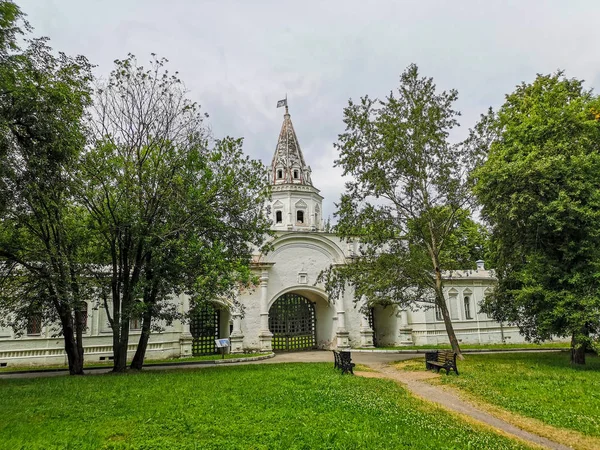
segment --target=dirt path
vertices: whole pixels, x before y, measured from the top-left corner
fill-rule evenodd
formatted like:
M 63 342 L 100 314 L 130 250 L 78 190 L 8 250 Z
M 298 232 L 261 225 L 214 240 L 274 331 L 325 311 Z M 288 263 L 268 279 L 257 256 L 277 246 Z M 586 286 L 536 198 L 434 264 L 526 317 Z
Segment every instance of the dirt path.
M 368 366 L 378 372 L 361 372 L 357 374 L 366 377 L 389 378 L 401 383 L 413 394 L 425 400 L 439 405 L 445 408 L 471 418 L 507 435 L 513 436 L 545 448 L 560 450 L 568 450 L 572 448 L 523 430 L 482 410 L 463 400 L 455 393 L 448 389 L 430 384 L 423 380 L 438 377 L 432 372 L 420 372 L 400 371 L 384 363 L 375 363 Z

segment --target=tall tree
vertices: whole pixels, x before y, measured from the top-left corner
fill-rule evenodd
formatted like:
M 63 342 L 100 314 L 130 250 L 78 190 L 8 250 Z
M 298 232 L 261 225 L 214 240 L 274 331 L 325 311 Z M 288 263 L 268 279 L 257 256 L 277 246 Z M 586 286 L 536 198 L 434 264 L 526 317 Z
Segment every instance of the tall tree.
M 142 316 L 142 332 L 132 367 L 141 369 L 150 333 L 161 320 L 168 322 L 178 317 L 169 299 L 171 295 L 183 292 L 194 297 L 227 295 L 237 284 L 252 281 L 248 267 L 253 246 L 261 246 L 268 225 L 260 210 L 268 192 L 262 164 L 242 155 L 241 141 L 229 138 L 216 141 L 211 140 L 198 105 L 188 100 L 182 82 L 164 68 L 165 60 L 153 59 L 150 69 L 143 69 L 131 54 L 127 59 L 117 62 L 108 82 L 98 88 L 91 120 L 94 137 L 94 147 L 86 156 L 81 173 L 87 188 L 80 194 L 93 219 L 92 229 L 101 237 L 98 259 L 110 267 L 108 295 L 103 298 L 113 333 L 114 371 L 125 371 L 131 318 Z
M 84 301 L 88 293 L 84 260 L 87 244 L 82 210 L 73 203 L 72 180 L 78 157 L 85 144 L 82 121 L 83 113 L 90 100 L 90 65 L 84 57 L 71 58 L 61 53 L 56 57 L 43 39 L 26 40 L 26 50 L 21 50 L 16 39 L 21 30 L 22 13 L 12 2 L 2 1 L 0 6 L 0 134 L 2 219 L 0 223 L 0 305 L 4 322 L 21 330 L 31 316 L 60 324 L 58 330 L 63 337 L 71 374 L 83 374 L 83 333 L 85 329 Z
M 336 162 L 350 178 L 336 214 L 340 218 L 335 230 L 342 238 L 358 240 L 361 251 L 344 266 L 332 267 L 323 277 L 330 295 L 337 297 L 347 282 L 354 287 L 357 298 L 365 297 L 368 303 L 396 304 L 403 308 L 423 301 L 440 309 L 453 350 L 460 355 L 460 348 L 454 332 L 443 291 L 445 270 L 455 268 L 462 255 L 469 254 L 472 250 L 450 251 L 450 246 L 457 250 L 460 242 L 468 242 L 459 233 L 465 230 L 470 197 L 465 175 L 470 166 L 470 155 L 463 146 L 449 144 L 448 139 L 449 131 L 456 126 L 459 113 L 451 107 L 457 97 L 456 90 L 438 93 L 432 79 L 420 77 L 416 66 L 411 64 L 401 76 L 397 93 L 392 92 L 382 101 L 365 96 L 356 104 L 351 99 L 344 111 L 345 132 L 340 135 L 336 146 L 340 156 Z
M 497 112 L 492 111 L 482 119 L 478 129 L 479 142 L 488 160 L 475 172 L 477 196 L 483 206 L 482 215 L 491 226 L 492 248 L 495 255 L 499 283 L 494 295 L 489 297 L 484 308 L 496 319 L 517 324 L 526 338 L 534 340 L 548 339 L 554 336 L 570 336 L 572 340 L 572 363 L 585 364 L 585 350 L 600 331 L 600 286 L 598 277 L 600 262 L 600 99 L 584 88 L 580 80 L 566 78 L 562 72 L 551 75 L 538 75 L 533 83 L 519 85 Z

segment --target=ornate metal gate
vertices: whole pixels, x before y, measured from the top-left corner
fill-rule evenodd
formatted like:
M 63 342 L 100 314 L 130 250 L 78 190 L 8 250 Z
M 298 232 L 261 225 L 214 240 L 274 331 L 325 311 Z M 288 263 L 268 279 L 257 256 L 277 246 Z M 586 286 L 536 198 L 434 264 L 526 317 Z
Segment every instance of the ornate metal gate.
M 273 350 L 288 351 L 307 350 L 316 348 L 315 316 L 315 308 L 314 304 L 304 297 L 297 294 L 289 293 L 283 295 L 277 299 L 271 307 L 269 313 L 269 328 L 273 335 L 272 346 Z
M 374 308 L 369 308 L 369 312 L 367 316 L 368 322 L 369 322 L 369 326 L 373 332 L 373 346 L 377 348 L 377 341 L 375 327 L 374 312 Z
M 196 356 L 213 354 L 217 353 L 215 339 L 219 339 L 219 327 L 220 311 L 215 308 L 209 303 L 203 303 L 195 306 L 190 315 L 190 331 L 193 337 L 192 344 L 192 354 Z

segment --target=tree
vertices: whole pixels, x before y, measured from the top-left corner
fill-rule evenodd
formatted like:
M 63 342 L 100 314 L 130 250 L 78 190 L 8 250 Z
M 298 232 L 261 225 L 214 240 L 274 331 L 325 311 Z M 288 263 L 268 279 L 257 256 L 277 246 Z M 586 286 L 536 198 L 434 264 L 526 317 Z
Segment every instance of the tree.
M 465 176 L 471 159 L 465 147 L 448 143 L 448 132 L 456 126 L 459 113 L 451 108 L 458 95 L 455 91 L 437 93 L 432 79 L 419 77 L 417 66 L 411 64 L 401 76 L 397 94 L 391 93 L 382 101 L 364 96 L 358 104 L 350 100 L 344 111 L 345 132 L 339 136 L 336 147 L 341 155 L 336 162 L 353 181 L 348 181 L 336 214 L 340 218 L 335 230 L 342 238 L 359 240 L 360 252 L 345 265 L 330 268 L 322 277 L 331 296 L 338 297 L 347 282 L 354 287 L 357 299 L 364 297 L 369 304 L 396 304 L 403 308 L 421 302 L 438 307 L 441 312 L 452 348 L 460 356 L 460 349 L 453 329 L 443 292 L 444 270 L 456 268 L 463 256 L 474 250 L 461 248 L 472 240 L 458 234 L 467 230 L 468 210 L 470 195 Z
M 482 205 L 482 216 L 491 226 L 492 250 L 495 256 L 499 282 L 494 295 L 488 298 L 485 308 L 495 319 L 517 324 L 527 339 L 538 341 L 556 336 L 572 336 L 572 363 L 585 364 L 585 351 L 600 328 L 600 288 L 598 275 L 600 266 L 600 191 L 598 187 L 600 176 L 600 102 L 579 80 L 566 78 L 562 71 L 552 75 L 538 75 L 532 84 L 519 84 L 497 112 L 491 111 L 479 124 L 479 139 L 487 159 L 474 174 L 477 196 Z
M 24 328 L 29 317 L 60 323 L 58 331 L 63 337 L 71 374 L 83 374 L 83 347 L 82 338 L 85 327 L 84 301 L 88 293 L 84 261 L 87 246 L 82 210 L 72 202 L 72 179 L 78 156 L 86 143 L 81 119 L 90 99 L 90 65 L 84 57 L 71 58 L 61 53 L 55 57 L 44 39 L 28 40 L 26 50 L 21 50 L 16 39 L 21 32 L 22 13 L 12 2 L 2 1 L 0 5 L 0 154 L 2 160 L 1 176 L 0 269 L 0 306 L 4 323 L 18 330 Z
M 108 268 L 109 274 L 100 274 L 99 281 L 109 282 L 101 292 L 113 334 L 114 371 L 125 371 L 129 337 L 130 319 L 142 317 L 142 332 L 132 367 L 141 368 L 152 328 L 181 317 L 170 300 L 173 294 L 186 293 L 193 301 L 229 295 L 238 284 L 252 282 L 249 266 L 253 247 L 262 245 L 268 225 L 260 210 L 268 193 L 263 165 L 242 155 L 242 141 L 230 138 L 214 141 L 210 137 L 197 104 L 188 100 L 182 82 L 163 68 L 166 60 L 153 59 L 149 71 L 140 66 L 130 54 L 126 60 L 117 61 L 109 80 L 98 88 L 91 120 L 94 144 L 84 160 L 81 175 L 87 187 L 81 193 L 81 200 L 87 207 L 93 219 L 92 228 L 99 238 L 99 258 Z

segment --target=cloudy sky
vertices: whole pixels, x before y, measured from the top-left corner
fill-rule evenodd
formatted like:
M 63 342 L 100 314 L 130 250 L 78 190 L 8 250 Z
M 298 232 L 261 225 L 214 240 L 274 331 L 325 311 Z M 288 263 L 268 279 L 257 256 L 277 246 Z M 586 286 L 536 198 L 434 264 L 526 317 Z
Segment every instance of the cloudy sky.
M 587 86 L 600 91 L 600 62 L 598 58 L 600 1 L 519 0 L 507 1 L 285 0 L 16 0 L 35 29 L 34 34 L 50 37 L 52 47 L 70 54 L 83 54 L 96 66 L 97 75 L 107 76 L 114 60 L 133 52 L 144 63 L 153 52 L 170 60 L 170 70 L 179 72 L 194 99 L 208 112 L 215 136 L 244 136 L 246 152 L 270 164 L 284 112 L 274 106 L 287 92 L 292 117 L 305 158 L 313 171 L 312 181 L 325 197 L 324 216 L 332 215 L 343 186 L 340 170 L 333 168 L 337 135 L 343 131 L 342 112 L 349 98 L 384 96 L 397 86 L 399 74 L 411 63 L 417 63 L 422 74 L 434 78 L 438 88 L 459 90 L 458 108 L 463 114 L 460 132 L 454 137 L 461 138 L 489 106 L 498 106 L 518 82 L 533 80 L 536 74 L 565 69 L 567 76 L 587 80 Z

